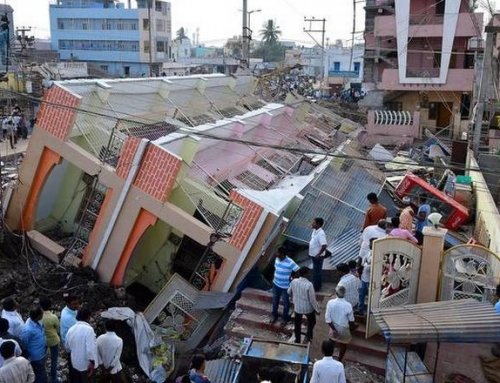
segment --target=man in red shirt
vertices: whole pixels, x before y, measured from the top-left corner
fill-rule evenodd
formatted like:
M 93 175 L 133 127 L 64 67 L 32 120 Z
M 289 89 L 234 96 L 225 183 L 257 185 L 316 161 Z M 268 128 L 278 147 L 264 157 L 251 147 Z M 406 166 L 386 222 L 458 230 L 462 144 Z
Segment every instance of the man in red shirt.
M 367 226 L 376 225 L 381 219 L 385 219 L 387 216 L 387 210 L 384 206 L 379 203 L 377 194 L 372 192 L 367 195 L 367 198 L 371 205 L 368 209 L 365 216 L 365 220 L 363 225 L 363 229 L 367 227 Z

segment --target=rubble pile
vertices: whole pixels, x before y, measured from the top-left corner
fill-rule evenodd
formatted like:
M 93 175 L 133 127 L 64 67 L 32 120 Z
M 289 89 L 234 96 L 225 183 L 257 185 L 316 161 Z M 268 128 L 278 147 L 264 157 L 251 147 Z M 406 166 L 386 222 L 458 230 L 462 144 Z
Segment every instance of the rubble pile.
M 79 268 L 56 265 L 30 249 L 28 244 L 20 237 L 8 236 L 0 249 L 0 300 L 13 295 L 19 304 L 19 310 L 23 317 L 27 317 L 31 305 L 41 296 L 49 296 L 53 302 L 53 309 L 57 314 L 65 305 L 65 294 L 73 294 L 81 297 L 82 303 L 92 311 L 93 315 L 90 322 L 98 335 L 104 333 L 104 320 L 100 317 L 101 312 L 110 307 L 129 307 L 135 311 L 137 305 L 134 298 L 121 289 L 115 289 L 108 284 L 100 282 L 97 274 L 89 267 Z M 124 372 L 130 382 L 150 382 L 140 369 L 137 359 L 134 335 L 130 327 L 124 321 L 118 325 L 117 334 L 124 340 L 124 346 L 122 356 L 122 364 L 124 368 Z M 59 373 L 63 382 L 68 373 L 67 358 L 60 358 Z

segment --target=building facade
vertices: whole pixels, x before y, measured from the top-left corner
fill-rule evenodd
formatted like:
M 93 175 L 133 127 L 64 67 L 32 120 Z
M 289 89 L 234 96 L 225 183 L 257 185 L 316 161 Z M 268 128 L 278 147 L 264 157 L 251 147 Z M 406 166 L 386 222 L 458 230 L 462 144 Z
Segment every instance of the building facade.
M 437 2 L 429 0 L 374 0 L 366 2 L 365 49 L 365 63 L 364 80 L 368 88 L 372 90 L 364 102 L 376 110 L 420 112 L 420 130 L 427 129 L 436 133 L 445 128 L 453 136 L 460 136 L 467 128 L 474 81 L 474 68 L 475 48 L 471 42 L 481 37 L 483 26 L 483 13 L 473 13 L 468 0 L 449 0 Z M 396 136 L 397 132 L 393 131 L 386 134 Z
M 171 53 L 171 10 L 170 3 L 164 1 L 152 0 L 149 9 L 147 0 L 137 0 L 137 8 L 125 8 L 123 3 L 104 0 L 58 0 L 56 4 L 50 5 L 50 21 L 52 49 L 58 50 L 62 61 L 86 61 L 109 76 L 138 77 L 153 74 L 159 74 L 163 62 L 168 61 Z

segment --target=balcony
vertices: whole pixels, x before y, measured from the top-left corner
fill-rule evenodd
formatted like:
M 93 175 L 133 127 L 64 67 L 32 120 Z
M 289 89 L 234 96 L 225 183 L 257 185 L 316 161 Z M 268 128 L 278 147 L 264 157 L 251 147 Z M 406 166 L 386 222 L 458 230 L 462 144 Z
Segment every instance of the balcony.
M 409 38 L 418 37 L 443 37 L 443 25 L 444 19 L 442 15 L 412 15 L 409 19 Z M 457 25 L 455 33 L 455 37 L 470 37 L 477 36 L 483 29 L 483 13 L 477 13 L 472 14 L 466 13 L 460 13 L 458 16 Z M 377 37 L 397 37 L 396 22 L 396 16 L 392 15 L 376 16 L 374 22 L 374 35 Z M 401 28 L 408 28 L 402 24 Z
M 406 76 L 408 77 L 417 78 L 432 78 L 439 77 L 440 72 L 440 68 L 412 68 L 408 67 L 406 72 Z
M 382 90 L 411 91 L 433 90 L 442 91 L 450 91 L 469 92 L 473 90 L 474 76 L 474 69 L 449 69 L 446 81 L 444 84 L 439 84 L 434 78 L 429 76 L 421 77 L 420 83 L 404 84 L 400 83 L 398 69 L 385 69 L 382 74 L 382 80 L 378 85 L 378 89 Z M 416 79 L 420 78 L 415 76 Z

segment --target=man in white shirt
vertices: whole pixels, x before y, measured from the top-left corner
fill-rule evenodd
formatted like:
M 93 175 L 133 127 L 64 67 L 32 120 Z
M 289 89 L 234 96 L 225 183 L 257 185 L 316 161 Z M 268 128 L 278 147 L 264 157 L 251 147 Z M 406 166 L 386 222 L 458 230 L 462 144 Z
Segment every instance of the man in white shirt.
M 346 383 L 345 373 L 343 364 L 333 358 L 334 350 L 334 343 L 330 340 L 323 341 L 321 346 L 324 357 L 320 360 L 316 361 L 314 364 L 310 383 Z
M 70 382 L 75 383 L 86 383 L 93 374 L 98 360 L 96 338 L 95 332 L 88 322 L 90 318 L 90 311 L 85 308 L 81 308 L 78 312 L 76 317 L 77 321 L 67 332 L 65 342 L 65 347 L 70 355 L 71 366 L 70 367 Z
M 8 320 L 9 324 L 9 333 L 15 337 L 19 337 L 21 329 L 24 324 L 24 322 L 21 316 L 17 311 L 18 303 L 11 297 L 9 297 L 4 299 L 2 303 L 3 309 L 1 315 L 1 317 Z
M 309 256 L 311 257 L 313 268 L 313 283 L 315 291 L 317 292 L 321 290 L 322 282 L 322 276 L 321 276 L 323 265 L 323 261 L 325 257 L 325 253 L 327 246 L 327 242 L 325 233 L 322 227 L 324 223 L 323 218 L 318 217 L 314 218 L 311 225 L 313 230 L 311 234 L 311 239 L 309 243 Z
M 313 330 L 316 323 L 316 314 L 319 314 L 319 306 L 316 299 L 313 285 L 306 277 L 309 270 L 305 267 L 301 267 L 298 271 L 298 278 L 292 280 L 288 289 L 288 294 L 291 294 L 294 305 L 294 325 L 295 343 L 300 343 L 301 341 L 302 318 L 304 314 L 307 319 L 307 325 L 306 342 L 313 340 Z
M 99 364 L 103 366 L 107 379 L 114 383 L 123 383 L 122 374 L 122 366 L 120 360 L 123 348 L 123 341 L 116 333 L 116 322 L 113 320 L 106 320 L 105 325 L 106 333 L 101 335 L 97 339 L 97 349 L 99 361 Z
M 325 315 L 325 320 L 330 328 L 330 338 L 339 344 L 339 356 L 338 360 L 341 362 L 347 349 L 347 345 L 352 339 L 350 328 L 354 323 L 354 317 L 352 305 L 344 299 L 345 294 L 346 292 L 345 287 L 337 285 L 336 292 L 337 297 L 330 300 L 327 304 Z
M 361 282 L 359 278 L 355 276 L 351 273 L 348 265 L 344 263 L 340 263 L 336 268 L 341 276 L 338 286 L 343 286 L 345 289 L 345 300 L 351 304 L 354 309 L 358 305 L 359 297 L 359 290 L 361 286 Z
M 0 354 L 5 361 L 3 365 L 0 369 L 0 383 L 33 383 L 35 380 L 35 374 L 29 361 L 23 357 L 19 356 L 16 356 L 16 346 L 13 340 L 5 340 L 0 346 Z
M 361 245 L 359 254 L 359 258 L 365 259 L 367 255 L 370 251 L 369 246 L 370 239 L 374 238 L 379 239 L 377 238 L 382 238 L 387 236 L 386 227 L 387 229 L 387 221 L 384 219 L 380 219 L 376 225 L 367 226 L 363 231 L 361 238 Z
M 361 276 L 361 285 L 359 289 L 359 299 L 358 308 L 355 314 L 365 315 L 366 307 L 366 297 L 368 293 L 371 276 L 371 264 L 373 243 L 377 238 L 370 239 L 369 251 L 366 257 L 362 261 L 363 270 Z

